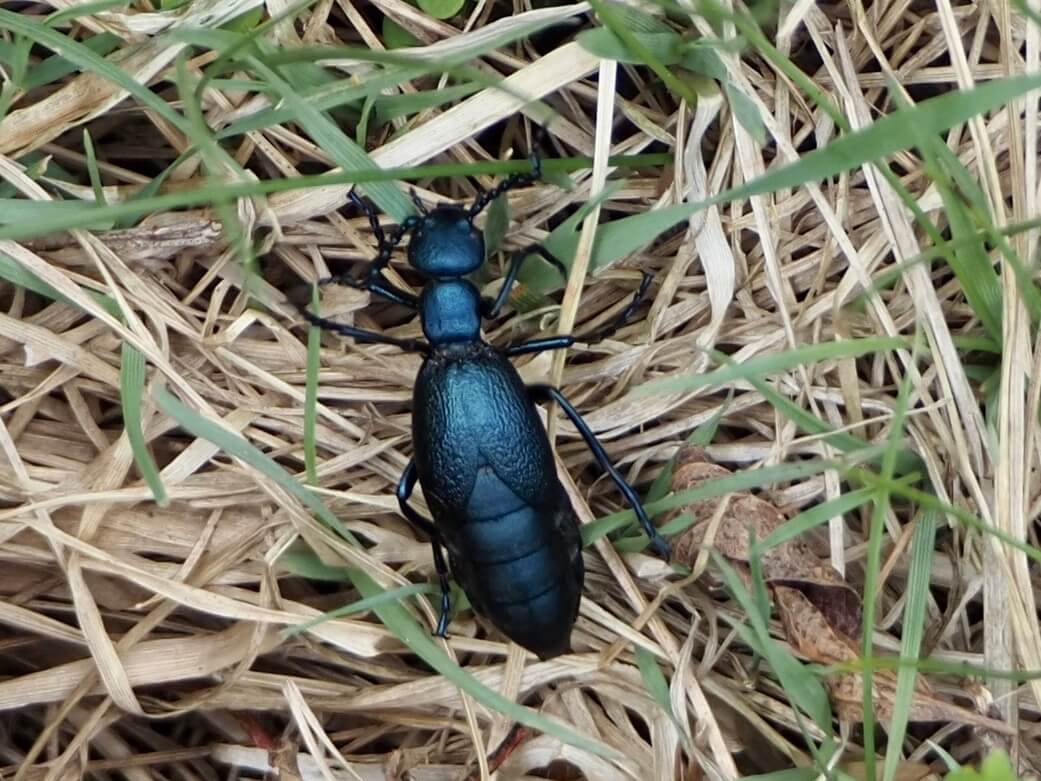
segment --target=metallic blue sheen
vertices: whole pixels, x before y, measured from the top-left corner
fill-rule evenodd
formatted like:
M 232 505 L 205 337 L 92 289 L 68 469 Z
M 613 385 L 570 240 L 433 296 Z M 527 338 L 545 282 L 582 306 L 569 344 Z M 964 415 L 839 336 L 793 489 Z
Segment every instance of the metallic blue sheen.
M 425 336 L 432 345 L 474 341 L 480 338 L 480 295 L 476 288 L 467 280 L 447 280 L 432 282 L 426 286 L 421 295 L 419 305 L 422 328 Z
M 555 470 L 555 463 L 546 432 L 523 383 L 512 364 L 496 350 L 479 339 L 472 342 L 433 346 L 430 354 L 419 371 L 413 397 L 413 439 L 420 484 L 448 553 L 452 571 L 474 608 L 518 644 L 546 659 L 569 651 L 571 628 L 577 616 L 584 575 L 579 531 L 575 515 Z
M 485 244 L 483 234 L 474 226 L 468 211 L 458 207 L 444 206 L 428 212 L 417 224 L 408 247 L 408 258 L 411 265 L 428 275 L 435 277 L 459 277 L 473 272 L 483 264 L 485 259 Z
M 583 588 L 584 574 L 579 527 L 571 502 L 558 478 L 554 456 L 535 402 L 555 402 L 573 422 L 597 461 L 620 490 L 656 549 L 667 558 L 669 550 L 643 509 L 637 495 L 613 465 L 593 432 L 559 389 L 544 385 L 526 387 L 507 357 L 571 346 L 576 337 L 563 335 L 529 341 L 500 350 L 486 343 L 481 336 L 481 319 L 495 317 L 504 304 L 526 258 L 539 254 L 566 278 L 567 268 L 545 248 L 535 244 L 514 251 L 504 283 L 495 300 L 484 300 L 466 277 L 485 262 L 485 240 L 473 221 L 482 208 L 510 189 L 538 178 L 538 159 L 533 155 L 533 173 L 513 175 L 477 199 L 469 210 L 443 206 L 407 219 L 386 237 L 375 213 L 356 197 L 381 245 L 365 279 L 342 275 L 340 281 L 418 311 L 426 342 L 379 333 L 321 318 L 300 307 L 310 322 L 359 341 L 394 345 L 425 356 L 413 390 L 412 434 L 415 452 L 398 482 L 397 497 L 402 514 L 429 536 L 441 588 L 441 612 L 436 634 L 446 634 L 451 609 L 448 573 L 450 569 L 476 611 L 512 640 L 545 660 L 568 652 Z M 395 286 L 383 276 L 394 248 L 409 232 L 408 261 L 426 277 L 421 296 Z M 647 273 L 629 308 L 599 333 L 609 335 L 631 315 L 649 286 Z M 422 487 L 434 523 L 419 514 L 409 501 L 417 482 Z

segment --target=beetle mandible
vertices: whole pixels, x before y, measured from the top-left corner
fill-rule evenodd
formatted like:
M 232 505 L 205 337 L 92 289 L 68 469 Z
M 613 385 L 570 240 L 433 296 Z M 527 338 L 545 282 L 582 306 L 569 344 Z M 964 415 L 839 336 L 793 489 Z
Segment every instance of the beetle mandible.
M 342 275 L 320 280 L 320 284 L 343 283 L 418 311 L 426 341 L 397 338 L 324 319 L 300 307 L 308 322 L 362 342 L 390 344 L 422 354 L 424 359 L 414 387 L 412 422 L 414 453 L 399 481 L 397 497 L 402 514 L 429 537 L 442 593 L 437 635 L 445 637 L 450 613 L 449 567 L 475 609 L 508 637 L 544 660 L 569 652 L 584 579 L 579 526 L 571 504 L 557 476 L 552 448 L 534 404 L 554 400 L 571 420 L 600 465 L 622 493 L 657 552 L 667 559 L 670 550 L 648 517 L 635 492 L 609 460 L 605 450 L 581 416 L 557 388 L 547 385 L 525 386 L 509 357 L 569 347 L 577 341 L 574 335 L 558 335 L 496 349 L 481 337 L 481 323 L 499 314 L 526 258 L 541 255 L 567 279 L 567 268 L 541 244 L 513 252 L 502 288 L 494 299 L 485 299 L 465 276 L 476 271 L 486 260 L 484 236 L 473 221 L 489 203 L 510 190 L 541 179 L 541 160 L 533 144 L 530 173 L 513 174 L 476 198 L 471 207 L 440 206 L 428 211 L 413 193 L 419 211 L 385 235 L 374 211 L 352 189 L 350 198 L 367 216 L 379 249 L 363 279 Z M 419 297 L 392 284 L 382 273 L 407 234 L 407 261 L 426 278 Z M 631 303 L 613 323 L 583 340 L 604 339 L 629 319 L 649 289 L 651 276 L 646 273 Z M 434 520 L 425 519 L 408 503 L 418 480 Z

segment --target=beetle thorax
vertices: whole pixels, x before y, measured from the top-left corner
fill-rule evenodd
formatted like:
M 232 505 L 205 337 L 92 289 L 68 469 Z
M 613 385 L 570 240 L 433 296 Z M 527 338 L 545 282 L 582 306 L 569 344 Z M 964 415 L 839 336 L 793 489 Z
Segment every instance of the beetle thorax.
M 464 279 L 434 280 L 426 284 L 420 299 L 420 311 L 423 333 L 433 346 L 478 341 L 480 337 L 481 315 L 481 301 L 479 292 L 470 282 Z

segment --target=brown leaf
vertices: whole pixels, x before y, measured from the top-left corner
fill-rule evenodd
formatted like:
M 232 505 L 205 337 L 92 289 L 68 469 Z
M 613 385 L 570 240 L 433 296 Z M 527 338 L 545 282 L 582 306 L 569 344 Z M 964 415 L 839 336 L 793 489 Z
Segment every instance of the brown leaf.
M 803 657 L 822 664 L 853 663 L 860 659 L 861 601 L 856 591 L 802 541 L 793 539 L 771 548 L 759 559 L 763 576 L 769 586 L 789 642 Z M 737 492 L 726 497 L 693 503 L 686 508 L 694 514 L 697 522 L 673 541 L 677 559 L 692 566 L 700 549 L 708 543 L 730 561 L 745 584 L 750 585 L 751 539 L 762 540 L 788 520 L 776 506 L 748 492 Z M 1009 732 L 1005 724 L 936 697 L 923 677 L 917 675 L 910 713 L 910 721 L 952 721 L 1005 733 Z M 704 448 L 687 447 L 680 451 L 672 482 L 673 491 L 683 491 L 731 474 L 726 468 L 708 462 Z M 847 722 L 863 721 L 863 676 L 859 673 L 839 673 L 824 680 L 837 712 Z M 872 676 L 875 717 L 885 726 L 892 718 L 896 692 L 897 672 L 879 669 Z
M 800 654 L 813 661 L 825 664 L 855 661 L 859 656 L 856 642 L 830 625 L 821 611 L 798 589 L 786 586 L 777 586 L 773 588 L 777 610 L 785 629 L 785 633 L 790 643 Z
M 862 632 L 862 608 L 859 596 L 851 587 L 838 588 L 805 581 L 801 582 L 796 581 L 776 580 L 768 583 L 773 588 L 784 586 L 796 589 L 822 614 L 827 624 L 842 634 L 855 639 L 860 637 Z M 826 571 L 835 572 L 828 567 Z
M 813 661 L 825 664 L 856 662 L 861 657 L 858 643 L 829 624 L 825 617 L 800 589 L 777 585 L 774 589 L 777 607 L 790 643 L 799 653 Z M 1011 732 L 1005 724 L 937 697 L 923 677 L 916 676 L 909 717 L 912 722 L 946 721 L 972 725 L 999 732 Z M 863 721 L 863 676 L 859 673 L 837 673 L 824 680 L 840 718 L 852 722 Z M 876 669 L 872 677 L 874 715 L 884 727 L 892 720 L 896 694 L 897 671 Z
M 727 497 L 696 502 L 686 507 L 698 521 L 674 541 L 676 559 L 692 567 L 699 550 L 704 545 L 715 515 L 724 501 L 723 515 L 711 537 L 711 546 L 733 563 L 749 564 L 751 555 L 751 539 L 763 540 L 786 522 L 787 518 L 775 505 L 748 492 L 735 492 Z M 771 548 L 761 555 L 760 562 L 764 578 L 769 585 L 780 583 L 799 589 L 823 612 L 831 625 L 854 637 L 859 635 L 862 618 L 860 596 L 832 567 L 828 566 L 801 540 L 792 539 Z M 687 490 L 731 474 L 726 468 L 705 461 L 707 455 L 703 448 L 691 446 L 680 451 L 672 482 L 673 491 Z

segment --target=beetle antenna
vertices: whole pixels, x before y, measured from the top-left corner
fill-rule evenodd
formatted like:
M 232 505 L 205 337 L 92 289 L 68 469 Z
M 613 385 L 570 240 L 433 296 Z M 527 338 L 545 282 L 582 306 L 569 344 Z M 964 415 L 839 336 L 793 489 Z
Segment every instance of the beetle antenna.
M 401 242 L 406 234 L 412 230 L 421 222 L 422 218 L 416 215 L 411 215 L 393 229 L 386 238 L 381 238 L 378 248 L 378 253 L 371 263 L 369 274 L 370 278 L 380 275 L 381 271 L 389 264 L 394 248 Z
M 373 234 L 377 241 L 377 254 L 371 263 L 368 274 L 369 282 L 362 282 L 348 275 L 330 278 L 356 288 L 367 289 L 372 280 L 389 264 L 394 248 L 401 242 L 406 234 L 417 226 L 421 218 L 413 214 L 391 230 L 389 235 L 385 234 L 378 217 L 372 205 L 363 200 L 352 187 L 349 193 L 349 198 L 368 219 Z M 411 192 L 413 200 L 419 207 L 423 215 L 427 213 L 413 188 Z
M 427 208 L 414 187 L 410 187 L 410 196 L 413 203 L 415 205 L 422 216 L 426 216 L 428 212 Z
M 519 173 L 511 174 L 494 187 L 484 192 L 476 198 L 469 211 L 469 217 L 472 221 L 491 203 L 499 197 L 510 190 L 530 185 L 542 178 L 542 161 L 538 149 L 546 134 L 545 128 L 538 124 L 534 134 L 532 146 L 528 158 L 532 169 L 530 173 Z

